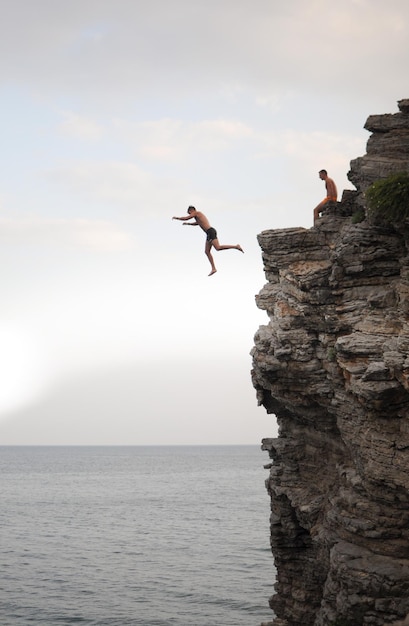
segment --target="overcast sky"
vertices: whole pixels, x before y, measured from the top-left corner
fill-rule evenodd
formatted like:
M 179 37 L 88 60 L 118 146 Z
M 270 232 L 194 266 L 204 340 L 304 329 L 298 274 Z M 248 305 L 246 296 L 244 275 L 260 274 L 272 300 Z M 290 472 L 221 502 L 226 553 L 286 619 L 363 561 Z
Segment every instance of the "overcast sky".
M 275 419 L 258 406 L 250 377 L 252 339 L 259 325 L 268 323 L 267 315 L 256 308 L 254 297 L 266 282 L 256 235 L 265 229 L 312 225 L 312 208 L 326 195 L 317 170 L 327 168 L 341 190 L 353 187 L 346 178 L 351 160 L 365 153 L 369 134 L 362 128 L 369 114 L 397 112 L 397 101 L 409 96 L 409 3 L 402 0 L 174 0 L 1 0 L 0 43 L 1 134 L 0 205 L 1 310 L 0 315 L 0 444 L 258 444 L 262 438 L 276 435 Z M 205 213 L 218 231 L 220 243 L 241 244 L 246 254 L 233 250 L 214 253 L 218 273 L 208 278 L 210 267 L 204 253 L 204 232 L 170 219 L 185 214 L 190 203 Z

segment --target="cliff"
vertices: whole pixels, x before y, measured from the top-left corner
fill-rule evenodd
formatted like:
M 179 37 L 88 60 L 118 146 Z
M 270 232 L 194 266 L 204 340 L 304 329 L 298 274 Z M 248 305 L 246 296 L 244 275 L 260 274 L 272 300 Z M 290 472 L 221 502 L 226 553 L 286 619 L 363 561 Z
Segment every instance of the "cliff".
M 372 182 L 393 172 L 409 170 L 409 100 L 399 101 L 399 114 L 369 116 L 365 127 L 371 132 L 366 155 L 352 161 L 349 176 L 357 191 L 344 192 L 342 200 L 328 209 L 316 227 L 264 231 L 258 236 L 267 282 L 256 299 L 258 307 L 268 312 L 269 324 L 260 327 L 254 338 L 252 378 L 259 404 L 278 419 L 279 438 L 263 440 L 262 448 L 270 453 L 269 476 L 266 483 L 271 500 L 271 545 L 277 571 L 276 593 L 269 601 L 275 615 L 274 626 L 353 626 L 409 623 L 409 548 L 409 225 L 398 229 L 373 224 L 367 219 L 355 224 L 352 216 L 365 206 L 365 191 Z

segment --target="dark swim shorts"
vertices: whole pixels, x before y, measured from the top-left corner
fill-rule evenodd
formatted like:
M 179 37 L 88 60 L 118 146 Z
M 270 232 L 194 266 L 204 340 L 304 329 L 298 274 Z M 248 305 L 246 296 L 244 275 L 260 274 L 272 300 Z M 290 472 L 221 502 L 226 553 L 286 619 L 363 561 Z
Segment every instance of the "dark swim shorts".
M 210 242 L 217 238 L 217 233 L 215 229 L 216 228 L 210 227 L 206 232 L 207 237 L 207 241 Z

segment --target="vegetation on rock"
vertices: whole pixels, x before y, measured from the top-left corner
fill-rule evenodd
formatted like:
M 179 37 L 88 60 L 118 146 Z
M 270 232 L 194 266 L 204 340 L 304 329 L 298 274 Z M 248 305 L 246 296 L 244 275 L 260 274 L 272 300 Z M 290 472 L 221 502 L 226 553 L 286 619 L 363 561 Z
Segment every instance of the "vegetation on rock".
M 386 178 L 378 180 L 371 185 L 366 192 L 366 196 L 368 204 L 370 217 L 377 221 L 399 224 L 405 221 L 409 218 L 409 172 L 401 172 L 391 175 Z

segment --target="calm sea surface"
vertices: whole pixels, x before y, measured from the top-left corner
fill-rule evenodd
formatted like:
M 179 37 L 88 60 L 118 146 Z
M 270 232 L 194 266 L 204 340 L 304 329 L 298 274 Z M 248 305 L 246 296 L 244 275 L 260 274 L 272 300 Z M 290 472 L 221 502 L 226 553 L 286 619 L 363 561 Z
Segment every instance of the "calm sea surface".
M 0 527 L 1 539 L 0 626 L 61 626 L 74 624 L 106 626 L 257 626 L 273 617 L 268 605 L 274 581 L 274 567 L 269 545 L 269 500 L 263 483 L 268 473 L 262 467 L 269 459 L 257 446 L 174 446 L 168 447 L 0 447 L 0 484 L 1 492 Z

